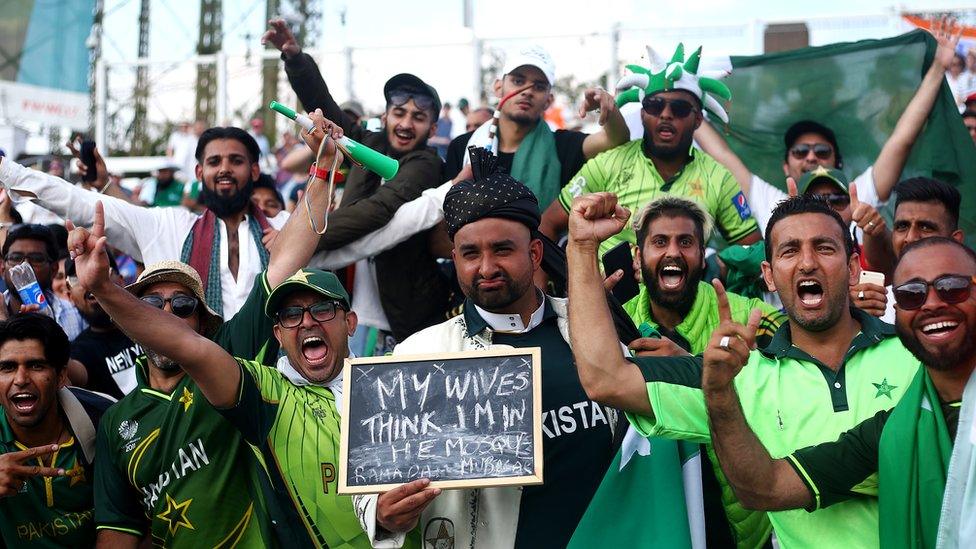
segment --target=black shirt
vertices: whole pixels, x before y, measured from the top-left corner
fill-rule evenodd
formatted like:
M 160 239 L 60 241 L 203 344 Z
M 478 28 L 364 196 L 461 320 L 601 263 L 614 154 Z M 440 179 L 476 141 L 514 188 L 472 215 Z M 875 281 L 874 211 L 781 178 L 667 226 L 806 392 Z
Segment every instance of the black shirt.
M 558 330 L 556 315 L 547 301 L 543 323 L 525 333 L 493 332 L 493 343 L 520 348 L 539 346 L 542 350 L 542 381 L 544 485 L 524 486 L 521 498 L 515 548 L 565 547 L 579 523 L 614 456 L 611 427 L 616 420 L 616 412 L 588 399 L 578 378 L 571 349 Z M 470 319 L 477 314 L 468 303 L 465 316 Z M 478 315 L 477 321 L 484 322 Z
M 561 164 L 560 179 L 560 184 L 565 185 L 582 167 L 586 160 L 583 151 L 583 142 L 588 135 L 583 132 L 565 130 L 555 130 L 554 135 L 557 156 Z M 449 145 L 446 158 L 445 179 L 453 179 L 461 170 L 467 150 L 467 145 L 474 132 L 468 132 L 455 138 Z M 510 173 L 515 153 L 498 153 L 499 165 L 506 173 Z
M 135 368 L 136 361 L 142 353 L 141 347 L 119 330 L 115 329 L 105 332 L 95 332 L 90 328 L 86 328 L 71 344 L 71 358 L 79 361 L 84 365 L 88 373 L 87 389 L 107 394 L 120 399 L 125 395 L 119 383 L 131 389 L 135 384 Z

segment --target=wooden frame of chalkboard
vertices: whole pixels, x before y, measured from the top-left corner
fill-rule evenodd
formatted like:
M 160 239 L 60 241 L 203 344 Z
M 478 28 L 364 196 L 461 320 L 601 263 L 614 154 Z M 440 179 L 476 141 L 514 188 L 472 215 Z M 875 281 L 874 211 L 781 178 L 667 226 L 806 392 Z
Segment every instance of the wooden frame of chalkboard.
M 543 484 L 541 369 L 541 349 L 537 347 L 462 352 L 407 355 L 346 359 L 343 372 L 343 393 L 340 455 L 339 459 L 338 492 L 342 494 L 363 494 L 384 492 L 417 478 L 433 477 L 430 486 L 444 489 Z M 406 389 L 404 381 L 411 383 L 410 390 L 416 390 L 432 380 L 429 376 L 421 380 L 415 375 L 399 377 L 399 392 L 394 384 L 380 386 L 375 377 L 398 369 L 427 370 L 424 374 L 432 374 L 431 370 L 436 369 L 442 374 L 445 387 L 443 394 L 450 398 L 450 374 L 471 371 L 474 363 L 492 364 L 492 359 L 500 367 L 511 363 L 508 358 L 518 358 L 517 368 L 530 367 L 529 376 L 515 374 L 516 381 L 531 380 L 531 387 L 518 388 L 511 378 L 505 391 L 521 390 L 522 413 L 513 410 L 501 411 L 503 425 L 509 417 L 513 426 L 517 418 L 520 425 L 531 427 L 531 441 L 524 441 L 528 428 L 518 432 L 508 430 L 486 444 L 500 451 L 503 446 L 509 457 L 514 453 L 521 456 L 517 465 L 511 465 L 506 458 L 504 466 L 492 467 L 506 470 L 506 474 L 487 474 L 489 467 L 481 465 L 482 476 L 438 480 L 429 468 L 415 465 L 407 470 L 383 475 L 384 481 L 379 479 L 381 475 L 350 474 L 350 423 L 355 416 L 361 427 L 364 421 L 359 410 L 352 411 L 361 395 L 360 387 L 376 381 L 376 395 L 385 409 L 384 398 L 395 398 L 399 395 L 401 404 L 406 403 Z M 410 455 L 410 443 L 415 442 L 422 450 L 426 441 L 435 440 L 427 446 L 429 453 L 442 432 L 423 432 L 430 423 L 418 414 L 411 421 L 404 416 L 389 419 L 389 423 L 383 423 L 391 449 L 393 444 L 389 439 L 402 433 L 401 441 L 407 448 L 405 455 Z M 479 385 L 477 375 L 472 375 L 472 394 L 494 392 L 499 394 L 505 383 L 505 373 L 499 381 L 497 367 L 494 377 L 481 377 L 480 390 L 473 389 Z M 487 407 L 489 416 L 493 413 L 489 403 L 482 406 L 476 405 L 473 422 L 460 419 L 444 428 L 465 429 L 467 423 L 477 423 L 479 412 Z M 467 394 L 458 391 L 458 379 L 455 379 L 454 394 L 459 403 L 452 405 L 451 412 L 463 417 L 461 402 Z M 442 439 L 449 455 L 451 446 L 463 454 L 460 437 Z M 375 450 L 361 450 L 368 445 L 364 442 L 354 450 L 358 454 Z M 420 408 L 424 407 L 428 387 L 423 393 Z M 393 449 L 390 461 L 395 463 L 398 453 Z M 467 447 L 478 443 L 465 438 Z M 395 471 L 397 467 L 392 465 L 384 471 Z M 413 430 L 416 438 L 405 438 Z M 482 439 L 478 447 L 483 448 L 486 443 Z M 451 372 L 452 362 L 457 369 Z M 416 428 L 419 422 L 425 429 Z M 372 423 L 369 430 L 375 435 Z M 524 402 L 530 395 L 531 403 Z M 465 377 L 464 387 L 469 386 Z M 354 388 L 354 382 L 361 385 Z M 531 461 L 526 460 L 530 453 Z

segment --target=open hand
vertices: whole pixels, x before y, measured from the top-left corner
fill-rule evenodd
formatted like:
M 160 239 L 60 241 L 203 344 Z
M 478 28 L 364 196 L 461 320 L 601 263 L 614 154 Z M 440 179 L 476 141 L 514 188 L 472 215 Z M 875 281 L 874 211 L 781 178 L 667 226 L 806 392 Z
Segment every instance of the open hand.
M 761 312 L 758 308 L 751 311 L 747 324 L 743 325 L 733 320 L 727 294 L 721 282 L 715 278 L 712 283 L 717 295 L 720 324 L 715 330 L 704 352 L 703 363 L 702 388 L 704 392 L 725 390 L 729 387 L 738 373 L 747 363 L 751 351 L 756 348 L 756 335 L 761 317 Z
M 956 20 L 947 16 L 931 20 L 931 28 L 929 31 L 935 39 L 938 45 L 933 59 L 933 63 L 939 63 L 944 69 L 948 69 L 952 62 L 955 54 L 956 48 L 959 42 L 962 31 L 962 26 L 957 24 Z
M 285 55 L 286 58 L 291 58 L 301 53 L 301 47 L 285 21 L 279 17 L 268 21 L 269 29 L 261 36 L 261 45 L 271 44 Z

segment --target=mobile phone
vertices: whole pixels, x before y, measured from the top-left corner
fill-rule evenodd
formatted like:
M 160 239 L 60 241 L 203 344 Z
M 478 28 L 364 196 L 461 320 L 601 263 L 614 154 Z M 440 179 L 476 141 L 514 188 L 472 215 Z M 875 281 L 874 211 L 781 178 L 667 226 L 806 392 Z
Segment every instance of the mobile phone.
M 80 153 L 80 161 L 88 168 L 82 179 L 84 182 L 91 183 L 97 179 L 97 175 L 96 162 L 94 152 L 95 146 L 95 142 L 91 140 L 85 140 L 81 142 Z
M 602 257 L 602 262 L 604 269 L 604 273 L 608 276 L 620 269 L 624 270 L 624 276 L 616 285 L 611 292 L 614 296 L 621 304 L 625 303 L 634 297 L 639 293 L 638 285 L 634 275 L 633 262 L 629 242 L 625 241 L 618 244 L 605 253 Z
M 876 285 L 883 288 L 885 287 L 885 277 L 883 273 L 865 270 L 862 270 L 860 274 L 859 281 L 860 284 L 868 283 Z

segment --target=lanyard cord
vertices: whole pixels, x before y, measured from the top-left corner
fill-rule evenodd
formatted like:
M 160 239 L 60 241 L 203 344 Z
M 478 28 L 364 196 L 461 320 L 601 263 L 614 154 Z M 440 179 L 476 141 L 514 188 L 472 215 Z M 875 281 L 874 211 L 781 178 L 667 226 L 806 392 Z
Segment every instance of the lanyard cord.
M 335 188 L 335 178 L 338 165 L 338 154 L 335 154 L 329 171 L 328 188 L 327 190 L 329 198 L 324 214 L 322 227 L 320 231 L 316 226 L 311 206 L 310 196 L 315 178 L 315 170 L 309 175 L 304 196 L 304 200 L 309 219 L 310 227 L 312 231 L 321 236 L 326 232 L 328 224 L 328 218 L 332 205 L 333 195 Z M 316 161 L 320 158 L 326 144 L 331 138 L 328 134 L 325 137 L 320 144 L 316 156 Z M 315 165 L 317 169 L 317 161 Z

